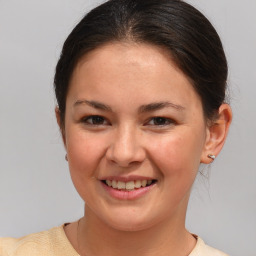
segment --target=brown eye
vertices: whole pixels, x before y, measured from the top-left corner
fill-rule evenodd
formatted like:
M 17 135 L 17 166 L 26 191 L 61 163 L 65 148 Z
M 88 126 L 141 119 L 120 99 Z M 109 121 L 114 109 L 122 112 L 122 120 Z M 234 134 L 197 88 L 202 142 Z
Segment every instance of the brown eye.
M 100 116 L 89 116 L 83 119 L 83 121 L 84 123 L 92 125 L 106 125 L 107 123 L 107 122 L 104 117 Z
M 174 121 L 168 118 L 160 117 L 155 117 L 151 119 L 148 123 L 148 125 L 163 126 L 169 125 L 174 123 Z

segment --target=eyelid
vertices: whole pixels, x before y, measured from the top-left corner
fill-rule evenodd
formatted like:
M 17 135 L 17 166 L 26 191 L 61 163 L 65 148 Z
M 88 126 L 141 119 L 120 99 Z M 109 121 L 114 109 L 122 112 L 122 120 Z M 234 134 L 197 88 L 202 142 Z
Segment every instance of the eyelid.
M 153 116 L 155 117 L 151 117 L 145 121 L 144 126 L 149 126 L 158 128 L 162 128 L 177 124 L 177 123 L 174 119 L 166 117 L 160 116 Z M 89 115 L 82 118 L 81 119 L 81 123 L 83 123 L 85 125 L 98 127 L 103 126 L 111 125 L 111 124 L 107 118 L 103 116 L 99 115 Z M 100 120 L 93 120 L 93 118 L 97 119 L 98 118 Z
M 176 124 L 176 121 L 171 118 L 169 118 L 161 116 L 154 116 L 156 117 L 151 117 L 146 123 L 146 125 L 158 127 L 164 127 Z M 166 120 L 164 121 L 168 123 L 160 124 L 150 124 L 150 122 L 156 120 L 158 118 L 164 120 Z
M 110 124 L 108 120 L 104 117 L 100 115 L 90 115 L 83 117 L 81 120 L 81 122 L 85 124 L 85 125 L 98 126 L 103 126 L 108 125 Z M 92 123 L 94 122 L 89 122 L 87 121 L 91 119 L 92 121 L 92 118 L 101 118 L 103 119 L 103 123 L 97 124 Z

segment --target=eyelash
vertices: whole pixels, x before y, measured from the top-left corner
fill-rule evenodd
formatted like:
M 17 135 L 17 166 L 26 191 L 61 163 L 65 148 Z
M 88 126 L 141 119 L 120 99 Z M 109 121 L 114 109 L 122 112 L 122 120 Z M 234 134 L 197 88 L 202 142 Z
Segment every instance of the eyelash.
M 158 117 L 153 117 L 148 120 L 145 124 L 144 126 L 150 125 L 149 126 L 163 127 L 172 125 L 176 123 L 175 121 L 169 118 L 162 117 L 160 116 L 156 116 Z M 85 123 L 86 125 L 99 126 L 109 125 L 110 124 L 103 116 L 95 115 L 91 115 L 93 116 L 89 116 L 82 119 L 82 123 Z M 158 121 L 158 125 L 157 123 Z M 92 121 L 89 121 L 90 120 Z
M 104 125 L 108 125 L 109 123 L 104 117 L 97 115 L 91 115 L 93 116 L 89 116 L 82 119 L 82 122 L 88 125 L 99 126 Z M 95 123 L 95 121 L 98 122 L 100 123 Z M 91 120 L 91 122 L 88 121 Z M 107 123 L 104 123 L 105 122 Z
M 146 123 L 151 126 L 156 126 L 163 127 L 171 125 L 176 123 L 175 121 L 169 118 L 161 117 L 162 116 L 158 116 L 156 117 L 150 118 L 148 122 Z M 150 124 L 150 122 L 152 122 L 153 120 L 153 124 Z M 161 123 L 159 124 L 160 123 L 156 124 L 157 121 Z

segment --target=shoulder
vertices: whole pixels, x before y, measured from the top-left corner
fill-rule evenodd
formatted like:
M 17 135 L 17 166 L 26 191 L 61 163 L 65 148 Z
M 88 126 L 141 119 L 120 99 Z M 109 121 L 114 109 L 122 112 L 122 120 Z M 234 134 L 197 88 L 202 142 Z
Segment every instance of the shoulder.
M 199 237 L 197 237 L 197 242 L 196 246 L 189 256 L 228 256 L 227 254 L 209 246 L 205 244 L 203 240 Z
M 63 229 L 63 225 L 59 227 L 51 228 L 50 230 L 32 234 L 19 238 L 0 238 L 0 256 L 37 256 L 41 255 L 48 256 L 48 255 L 55 256 L 63 256 L 65 255 L 76 256 L 78 255 L 74 250 L 68 240 Z

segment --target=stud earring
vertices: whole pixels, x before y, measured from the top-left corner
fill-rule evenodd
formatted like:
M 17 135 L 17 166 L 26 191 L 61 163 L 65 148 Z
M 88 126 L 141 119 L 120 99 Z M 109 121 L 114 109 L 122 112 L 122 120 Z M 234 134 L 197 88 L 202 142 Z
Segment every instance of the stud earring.
M 212 154 L 208 154 L 208 156 L 207 157 L 214 161 L 216 157 L 216 156 Z
M 65 158 L 65 160 L 68 161 L 68 157 L 66 153 Z

